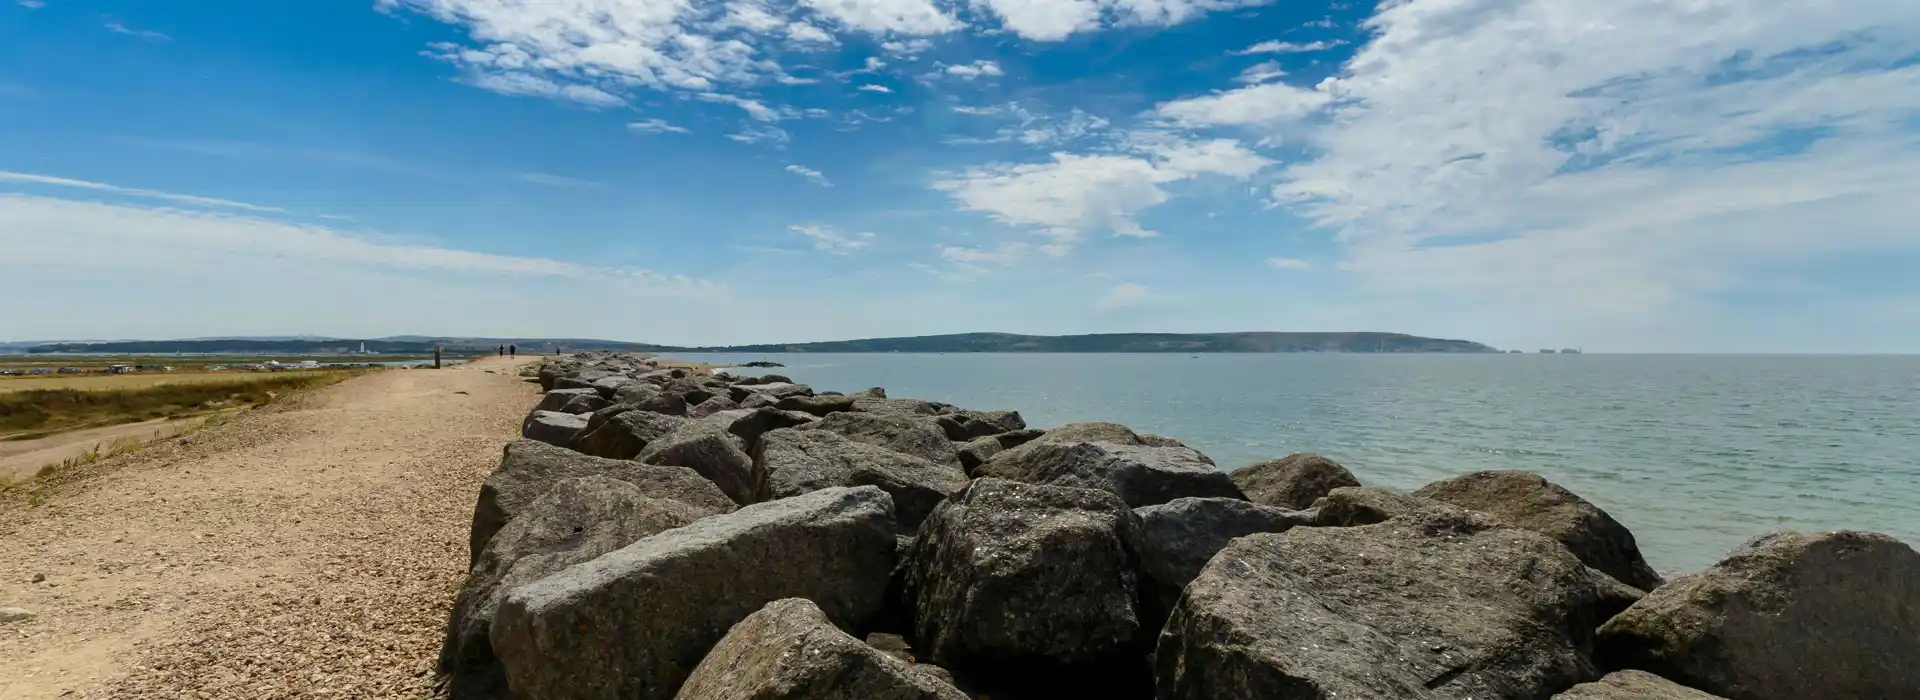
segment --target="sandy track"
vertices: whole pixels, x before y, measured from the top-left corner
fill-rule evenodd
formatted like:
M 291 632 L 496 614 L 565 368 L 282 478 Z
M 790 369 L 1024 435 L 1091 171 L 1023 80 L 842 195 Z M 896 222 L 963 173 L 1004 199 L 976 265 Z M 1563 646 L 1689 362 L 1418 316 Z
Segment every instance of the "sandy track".
M 390 371 L 359 377 L 184 438 L 173 439 L 63 475 L 39 507 L 12 496 L 0 504 L 0 606 L 24 607 L 38 615 L 24 622 L 0 623 L 0 698 L 416 698 L 428 695 L 446 607 L 463 573 L 473 496 L 538 394 L 514 369 L 537 358 L 489 359 L 440 371 Z

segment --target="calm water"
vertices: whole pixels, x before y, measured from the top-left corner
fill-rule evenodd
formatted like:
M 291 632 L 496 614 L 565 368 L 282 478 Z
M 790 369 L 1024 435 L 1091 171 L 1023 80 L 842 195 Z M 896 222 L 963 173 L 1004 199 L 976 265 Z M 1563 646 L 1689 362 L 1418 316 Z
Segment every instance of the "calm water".
M 1299 451 L 1320 452 L 1346 464 L 1365 483 L 1407 490 L 1467 470 L 1510 468 L 1534 470 L 1594 501 L 1631 528 L 1654 567 L 1667 571 L 1703 569 L 1745 538 L 1771 529 L 1881 531 L 1920 545 L 1920 357 L 1539 355 L 1503 356 L 1231 355 L 813 354 L 805 355 L 684 355 L 721 365 L 767 358 L 790 366 L 774 370 L 821 389 L 849 392 L 878 384 L 893 396 L 938 400 L 976 409 L 1017 409 L 1035 428 L 1098 419 L 1180 439 L 1230 468 Z

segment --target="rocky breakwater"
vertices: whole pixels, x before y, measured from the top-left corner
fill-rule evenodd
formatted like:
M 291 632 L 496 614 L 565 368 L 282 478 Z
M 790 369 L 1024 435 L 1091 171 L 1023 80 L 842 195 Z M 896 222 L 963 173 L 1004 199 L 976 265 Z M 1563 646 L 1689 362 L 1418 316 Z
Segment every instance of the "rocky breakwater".
M 548 393 L 479 495 L 474 512 L 472 570 L 451 611 L 440 669 L 452 698 L 719 700 L 1042 698 L 1359 700 L 1920 698 L 1920 557 L 1907 545 L 1876 533 L 1777 533 L 1752 540 L 1710 569 L 1665 581 L 1644 561 L 1629 530 L 1596 505 L 1530 472 L 1480 472 L 1403 493 L 1369 486 L 1323 456 L 1297 455 L 1228 472 L 1181 442 L 1102 422 L 1029 429 L 1016 411 L 973 411 L 931 401 L 893 398 L 877 388 L 846 395 L 816 390 L 779 376 L 737 377 L 658 367 L 644 356 L 592 353 L 547 361 L 538 378 Z

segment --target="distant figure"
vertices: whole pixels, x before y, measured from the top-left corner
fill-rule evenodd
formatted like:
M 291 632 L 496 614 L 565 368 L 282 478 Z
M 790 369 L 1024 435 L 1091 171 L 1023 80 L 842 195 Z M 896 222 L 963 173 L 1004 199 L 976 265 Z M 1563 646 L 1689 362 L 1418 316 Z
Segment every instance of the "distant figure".
M 517 357 L 517 345 L 509 345 L 508 350 L 509 356 L 513 357 Z
M 507 349 L 505 345 L 500 345 L 497 349 L 497 355 L 501 356 L 505 356 L 507 353 Z

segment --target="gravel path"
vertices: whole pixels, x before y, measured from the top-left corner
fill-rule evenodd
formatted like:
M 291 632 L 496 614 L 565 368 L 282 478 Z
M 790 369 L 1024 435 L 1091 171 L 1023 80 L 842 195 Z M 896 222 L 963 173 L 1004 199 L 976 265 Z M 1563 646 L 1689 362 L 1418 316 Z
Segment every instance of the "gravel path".
M 443 370 L 394 370 L 364 376 L 240 417 L 223 425 L 61 475 L 39 506 L 12 495 L 0 502 L 0 607 L 23 607 L 35 617 L 0 624 L 0 698 L 416 698 L 429 696 L 446 607 L 464 572 L 468 526 L 475 493 L 539 392 L 517 376 L 517 366 L 538 358 L 488 359 Z

